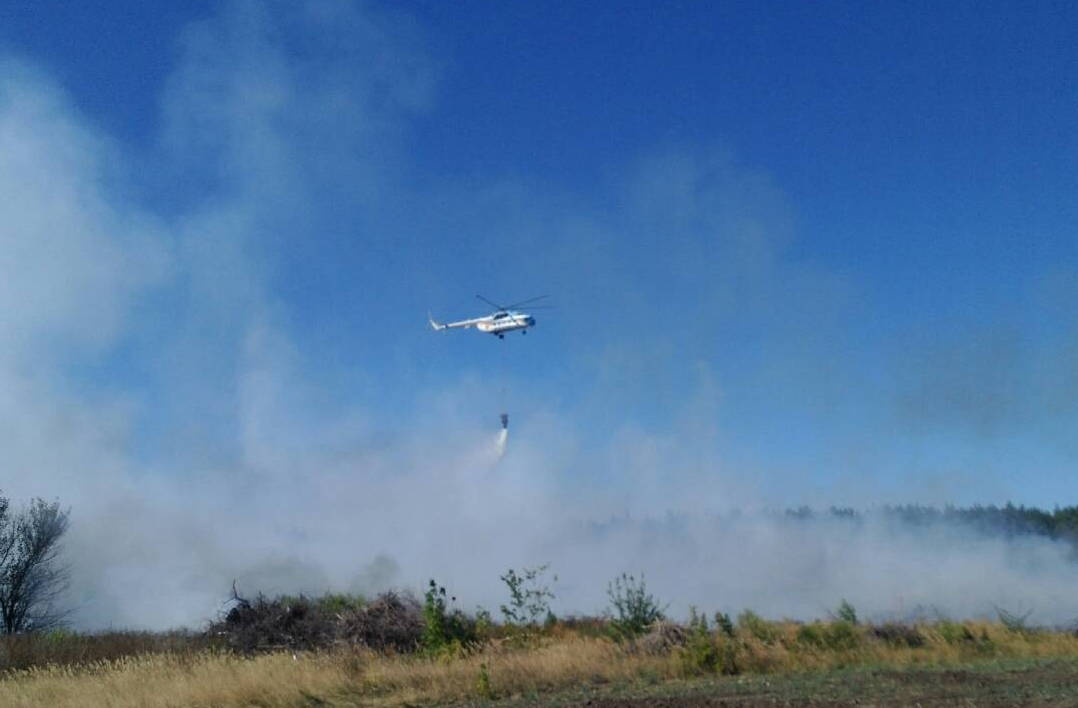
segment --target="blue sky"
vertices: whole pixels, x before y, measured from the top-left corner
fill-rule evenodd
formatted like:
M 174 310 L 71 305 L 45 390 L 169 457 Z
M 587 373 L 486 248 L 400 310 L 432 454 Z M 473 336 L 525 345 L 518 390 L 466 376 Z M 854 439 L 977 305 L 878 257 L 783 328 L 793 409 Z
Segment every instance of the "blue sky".
M 155 485 L 164 501 L 184 490 L 236 500 L 269 479 L 279 502 L 301 478 L 329 495 L 337 475 L 369 491 L 396 472 L 456 479 L 476 464 L 469 451 L 495 433 L 503 406 L 512 418 L 505 498 L 535 495 L 583 516 L 740 506 L 925 503 L 1073 504 L 1078 414 L 1078 177 L 1078 52 L 1072 38 L 1078 11 L 1073 3 L 622 3 L 145 3 L 70 6 L 10 4 L 0 9 L 0 142 L 6 198 L 2 377 L 10 390 L 6 446 L 29 475 L 2 485 L 16 495 L 60 496 L 77 508 L 112 509 L 112 491 Z M 479 314 L 476 292 L 507 301 L 548 293 L 558 309 L 539 312 L 535 332 L 501 342 L 472 332 L 438 335 L 424 328 L 428 309 L 443 319 Z M 313 497 L 300 516 L 319 516 Z

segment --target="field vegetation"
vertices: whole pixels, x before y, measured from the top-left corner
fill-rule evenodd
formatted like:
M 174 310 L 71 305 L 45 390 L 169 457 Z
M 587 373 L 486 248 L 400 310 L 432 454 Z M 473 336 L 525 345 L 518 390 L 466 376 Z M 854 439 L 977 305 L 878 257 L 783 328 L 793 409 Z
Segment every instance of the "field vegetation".
M 1078 693 L 1078 634 L 1073 627 L 1034 627 L 1028 615 L 998 609 L 991 619 L 956 621 L 939 615 L 906 621 L 870 622 L 841 597 L 827 620 L 807 622 L 763 617 L 747 608 L 733 615 L 693 610 L 679 622 L 667 616 L 667 605 L 649 591 L 644 578 L 622 573 L 607 584 L 607 609 L 599 616 L 556 617 L 551 609 L 557 579 L 546 566 L 508 570 L 500 578 L 507 592 L 496 617 L 482 608 L 468 613 L 448 589 L 431 579 L 422 596 L 391 591 L 367 598 L 352 595 L 290 596 L 241 595 L 234 587 L 228 610 L 199 631 L 77 633 L 56 624 L 57 613 L 27 613 L 35 622 L 0 634 L 0 706 L 229 706 L 485 704 L 704 705 L 716 700 L 742 705 L 823 700 L 839 706 L 858 703 L 939 705 L 965 701 L 983 704 L 1049 703 Z M 1078 543 L 1078 509 L 1047 512 L 1010 506 L 966 509 L 888 508 L 882 513 L 905 524 L 960 523 L 991 533 L 1045 535 Z M 863 518 L 850 510 L 832 509 L 822 514 L 856 524 Z M 784 513 L 794 524 L 817 513 L 801 509 Z M 57 505 L 37 504 L 54 518 L 65 520 Z M 55 579 L 46 556 L 45 572 L 33 577 Z
M 652 614 L 652 621 L 633 630 L 627 616 L 551 619 L 540 612 L 526 614 L 536 622 L 499 623 L 451 609 L 451 597 L 435 582 L 422 602 L 405 595 L 385 594 L 368 602 L 349 596 L 259 598 L 241 603 L 202 633 L 118 633 L 87 635 L 59 632 L 7 636 L 0 650 L 4 674 L 0 682 L 0 705 L 218 706 L 385 705 L 506 702 L 569 702 L 612 695 L 676 695 L 743 690 L 756 677 L 805 677 L 806 686 L 842 671 L 932 672 L 948 667 L 1007 666 L 1010 661 L 1078 661 L 1078 637 L 1068 631 L 1031 628 L 1012 615 L 1006 621 L 949 621 L 872 624 L 858 622 L 854 608 L 843 602 L 832 620 L 807 623 L 768 620 L 747 610 L 735 618 L 693 612 L 687 624 L 679 624 L 654 616 L 657 606 L 640 581 L 633 581 L 629 596 L 638 612 Z

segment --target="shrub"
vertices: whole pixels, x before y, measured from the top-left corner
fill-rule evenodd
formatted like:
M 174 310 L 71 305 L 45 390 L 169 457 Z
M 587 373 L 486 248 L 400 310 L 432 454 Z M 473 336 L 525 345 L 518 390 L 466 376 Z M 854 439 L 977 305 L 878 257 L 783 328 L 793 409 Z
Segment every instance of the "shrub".
M 688 633 L 684 645 L 679 649 L 678 658 L 683 670 L 690 674 L 709 673 L 734 674 L 738 672 L 735 646 L 728 637 L 712 633 L 709 629 L 706 616 L 697 614 L 695 608 L 691 608 Z
M 320 611 L 329 614 L 341 614 L 358 611 L 366 605 L 366 601 L 364 597 L 360 595 L 353 595 L 341 593 L 327 593 L 316 599 L 316 603 Z
M 685 646 L 689 635 L 684 628 L 674 623 L 660 620 L 653 623 L 648 632 L 635 641 L 634 648 L 648 655 L 663 656 L 678 648 Z
M 611 613 L 611 628 L 617 638 L 632 638 L 644 632 L 648 626 L 664 617 L 663 611 L 654 596 L 647 591 L 646 584 L 642 576 L 638 582 L 633 575 L 623 573 L 608 584 L 608 594 L 614 613 Z
M 825 643 L 821 629 L 820 623 L 804 624 L 798 628 L 796 635 L 796 639 L 799 643 L 816 648 L 822 648 Z
M 488 641 L 495 626 L 490 612 L 481 607 L 477 606 L 475 613 L 475 628 L 477 640 L 482 641 Z
M 500 578 L 506 585 L 510 594 L 510 601 L 508 605 L 501 605 L 500 609 L 507 624 L 518 626 L 535 627 L 542 616 L 546 624 L 553 624 L 556 618 L 552 621 L 553 614 L 550 610 L 549 601 L 555 598 L 554 594 L 541 578 L 549 566 L 545 564 L 536 568 L 524 568 L 519 574 L 511 568 Z M 556 574 L 552 582 L 557 582 Z
M 835 651 L 854 649 L 860 642 L 860 634 L 854 625 L 846 621 L 839 620 L 827 624 L 816 622 L 799 627 L 795 639 L 800 643 L 814 648 Z
M 715 617 L 715 623 L 717 628 L 725 635 L 729 638 L 733 638 L 735 634 L 734 624 L 728 614 L 721 612 L 716 612 Z
M 846 599 L 842 599 L 840 604 L 836 611 L 835 615 L 838 620 L 854 625 L 858 625 L 858 620 L 856 612 L 854 608 Z
M 558 619 L 557 626 L 573 634 L 584 637 L 595 638 L 609 636 L 611 632 L 609 617 L 581 616 L 570 615 Z
M 448 610 L 446 589 L 431 579 L 426 594 L 423 608 L 424 628 L 422 636 L 422 646 L 428 652 L 433 654 L 447 652 L 457 653 L 476 643 L 477 637 L 475 620 L 468 617 L 459 609 Z M 450 602 L 455 601 L 456 597 L 450 597 Z
M 484 699 L 489 699 L 493 698 L 493 693 L 490 682 L 490 678 L 488 668 L 486 663 L 481 663 L 479 669 L 476 685 L 476 692 L 479 698 Z
M 425 626 L 421 607 L 416 599 L 409 595 L 401 595 L 391 592 L 385 592 L 373 601 L 349 613 L 344 615 L 344 638 L 353 643 L 360 644 L 379 651 L 393 650 L 399 652 L 413 651 L 421 644 Z
M 854 649 L 860 642 L 860 635 L 854 624 L 844 620 L 840 620 L 831 623 L 825 626 L 824 639 L 826 648 L 833 650 L 847 650 Z
M 300 650 L 322 649 L 343 643 L 363 645 L 379 651 L 413 652 L 420 644 L 424 630 L 423 615 L 419 604 L 413 597 L 389 592 L 380 595 L 368 603 L 358 596 L 328 594 L 318 598 L 282 595 L 272 599 L 260 594 L 251 600 L 239 596 L 234 589 L 231 607 L 224 617 L 212 623 L 207 631 L 207 638 L 231 650 L 245 654 L 283 649 Z
M 995 607 L 1000 622 L 1005 626 L 1008 631 L 1021 634 L 1026 634 L 1031 631 L 1026 622 L 1032 613 L 1032 609 L 1022 614 L 1013 613 L 999 607 Z
M 761 641 L 768 644 L 772 643 L 778 638 L 779 633 L 775 626 L 761 617 L 751 610 L 746 609 L 738 617 L 738 628 L 743 631 Z
M 941 620 L 936 624 L 935 628 L 944 641 L 950 644 L 954 644 L 977 641 L 975 637 L 969 628 L 964 624 L 948 620 Z
M 213 623 L 210 628 L 211 634 L 222 638 L 229 649 L 246 654 L 284 649 L 312 649 L 330 645 L 338 635 L 335 618 L 319 610 L 316 602 L 302 595 L 297 597 L 283 596 L 271 599 L 260 593 L 253 601 L 245 599 L 234 592 L 233 606 L 220 621 Z
M 878 639 L 892 646 L 916 648 L 925 645 L 925 638 L 916 627 L 899 623 L 887 623 L 872 628 L 872 634 Z

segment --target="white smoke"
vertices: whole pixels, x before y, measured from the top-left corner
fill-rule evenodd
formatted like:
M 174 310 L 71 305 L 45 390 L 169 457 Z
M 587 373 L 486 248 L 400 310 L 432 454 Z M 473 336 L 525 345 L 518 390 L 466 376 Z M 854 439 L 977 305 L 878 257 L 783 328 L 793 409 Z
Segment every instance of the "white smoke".
M 205 199 L 181 189 L 161 215 L 137 201 L 122 180 L 124 149 L 93 129 L 54 82 L 22 63 L 0 63 L 0 390 L 0 444 L 9 471 L 2 488 L 17 502 L 30 496 L 55 497 L 73 509 L 68 547 L 75 623 L 81 628 L 193 626 L 213 615 L 235 579 L 244 592 L 376 591 L 391 586 L 420 589 L 434 576 L 467 604 L 495 608 L 506 598 L 497 578 L 508 569 L 549 563 L 558 576 L 556 612 L 601 612 L 607 582 L 622 571 L 641 574 L 672 610 L 753 608 L 768 615 L 817 616 L 845 597 L 869 617 L 931 606 L 958 617 L 990 612 L 993 606 L 1034 608 L 1036 621 L 1064 621 L 1078 614 L 1071 590 L 1078 580 L 1067 544 L 1041 538 L 997 539 L 942 526 L 913 532 L 871 520 L 861 527 L 823 521 L 796 526 L 762 513 L 711 516 L 709 510 L 757 509 L 793 495 L 829 495 L 843 485 L 798 479 L 803 463 L 727 451 L 738 422 L 734 384 L 747 380 L 739 408 L 783 434 L 814 438 L 817 424 L 845 402 L 835 391 L 854 390 L 834 353 L 845 331 L 843 280 L 830 273 L 788 267 L 777 256 L 790 222 L 770 180 L 694 150 L 646 159 L 622 200 L 638 210 L 621 216 L 513 184 L 441 185 L 428 195 L 406 191 L 395 139 L 407 116 L 429 102 L 429 69 L 406 35 L 348 4 L 311 2 L 301 6 L 236 3 L 183 34 L 181 62 L 164 92 L 158 171 L 206 190 Z M 529 253 L 535 277 L 556 285 L 566 302 L 607 304 L 600 318 L 588 307 L 568 308 L 517 352 L 533 381 L 567 367 L 579 372 L 560 400 L 546 391 L 520 396 L 512 456 L 504 427 L 493 444 L 483 421 L 494 409 L 481 373 L 464 371 L 454 381 L 423 377 L 432 352 L 428 330 L 411 340 L 401 312 L 423 313 L 431 302 L 387 301 L 385 288 L 420 289 L 423 279 L 445 283 L 421 294 L 432 298 L 484 277 L 521 252 Z M 280 293 L 312 248 L 331 262 L 355 249 L 345 277 L 365 285 L 341 299 Z M 714 336 L 733 318 L 775 338 L 740 350 L 746 362 L 729 384 L 711 362 L 737 339 Z M 358 332 L 338 367 L 319 357 L 323 330 Z M 558 351 L 537 352 L 557 326 L 574 333 Z M 470 242 L 422 233 L 430 225 L 476 236 Z M 321 314 L 326 319 L 304 331 L 314 342 L 293 332 L 297 322 Z M 503 273 L 505 291 L 540 292 Z M 293 53 L 278 44 L 294 31 L 305 39 Z M 658 323 L 657 336 L 642 337 L 638 323 Z M 646 283 L 662 283 L 662 298 L 644 291 Z

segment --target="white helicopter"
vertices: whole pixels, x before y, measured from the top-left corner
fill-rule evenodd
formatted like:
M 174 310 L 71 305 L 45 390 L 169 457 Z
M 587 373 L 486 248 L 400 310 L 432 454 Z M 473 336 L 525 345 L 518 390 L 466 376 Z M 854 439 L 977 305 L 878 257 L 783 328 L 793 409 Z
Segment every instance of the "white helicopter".
M 480 295 L 476 295 L 478 299 L 496 308 L 496 311 L 486 316 L 454 322 L 440 323 L 436 321 L 429 315 L 430 326 L 435 330 L 444 330 L 452 328 L 468 328 L 473 327 L 482 332 L 492 334 L 503 340 L 505 333 L 520 330 L 522 334 L 526 334 L 528 328 L 534 326 L 536 322 L 535 318 L 529 314 L 512 309 L 530 304 L 530 309 L 544 306 L 531 304 L 548 297 L 546 295 L 535 297 L 506 306 L 501 306 Z

